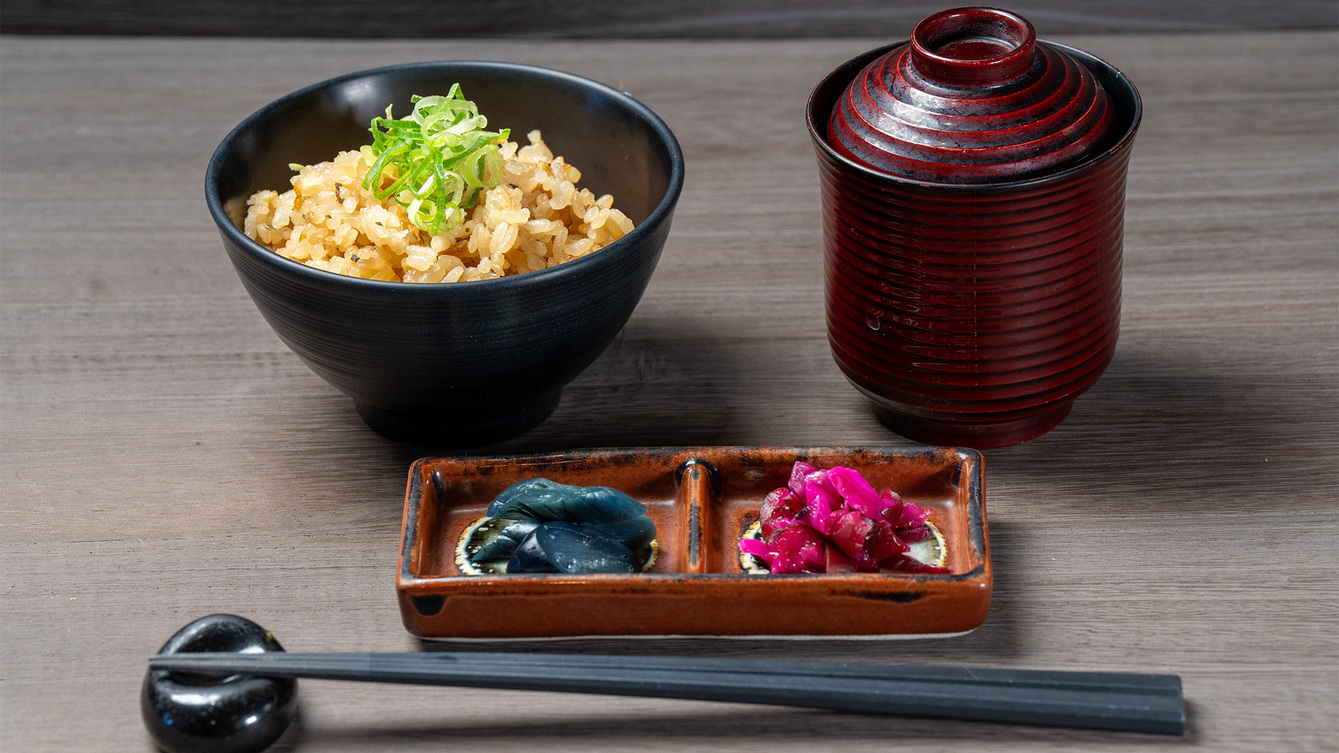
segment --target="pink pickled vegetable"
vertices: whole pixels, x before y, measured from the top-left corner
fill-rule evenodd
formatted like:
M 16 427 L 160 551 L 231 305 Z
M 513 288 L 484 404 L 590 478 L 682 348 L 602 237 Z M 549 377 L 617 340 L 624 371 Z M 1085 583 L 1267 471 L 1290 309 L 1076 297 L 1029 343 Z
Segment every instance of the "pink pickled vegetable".
M 902 530 L 898 537 L 903 543 L 908 545 L 918 543 L 925 540 L 929 535 L 929 530 L 927 525 L 921 525 L 921 526 Z
M 787 485 L 768 494 L 761 507 L 760 540 L 744 539 L 739 542 L 740 551 L 764 561 L 772 573 L 820 573 L 889 571 L 919 573 L 948 573 L 948 568 L 924 564 L 909 555 L 909 545 L 925 540 L 930 535 L 927 523 L 930 511 L 903 500 L 891 490 L 878 491 L 856 470 L 844 467 L 820 470 L 804 462 L 795 462 Z
M 795 494 L 803 499 L 804 493 L 804 480 L 807 476 L 815 473 L 816 469 L 812 466 L 801 461 L 797 461 L 793 466 L 788 485 L 789 489 Z
M 925 564 L 909 556 L 904 556 L 882 562 L 880 567 L 901 572 L 924 574 L 945 573 L 949 572 L 947 568 Z
M 746 538 L 739 541 L 739 547 L 742 552 L 749 555 L 761 557 L 765 557 L 769 551 L 766 543 L 758 539 Z
M 903 536 L 899 536 L 893 526 L 884 520 L 878 520 L 873 527 L 866 541 L 866 549 L 875 560 L 879 561 L 904 555 L 909 549 L 909 544 L 914 542 L 908 540 L 908 532 L 904 532 Z M 921 540 L 929 531 L 922 528 Z
M 802 498 L 798 497 L 787 488 L 779 488 L 768 494 L 761 508 L 762 526 L 762 534 L 764 539 L 770 539 L 774 534 L 792 523 L 799 514 L 803 511 L 804 505 Z
M 828 532 L 829 543 L 833 544 L 849 557 L 857 557 L 865 545 L 867 536 L 873 525 L 873 521 L 864 517 L 855 510 L 848 509 L 834 516 L 837 522 L 832 526 Z
M 805 479 L 804 494 L 807 511 L 807 523 L 820 533 L 828 534 L 832 528 L 834 508 L 840 508 L 840 498 L 830 491 L 819 476 L 815 474 Z
M 896 530 L 904 530 L 922 526 L 929 517 L 929 511 L 916 505 L 905 503 L 898 498 L 891 500 L 885 497 L 886 506 L 879 512 L 880 517 L 892 524 Z
M 826 563 L 824 572 L 828 573 L 851 572 L 858 572 L 859 568 L 856 562 L 843 554 L 834 547 L 828 547 L 826 554 Z
M 836 467 L 828 471 L 827 477 L 833 487 L 841 496 L 848 507 L 858 511 L 865 517 L 873 518 L 886 506 L 878 493 L 873 487 L 858 471 L 844 467 Z
M 792 525 L 781 531 L 768 542 L 768 552 L 764 557 L 773 573 L 819 573 L 825 571 L 826 555 L 827 548 L 822 535 L 808 526 L 796 524 Z

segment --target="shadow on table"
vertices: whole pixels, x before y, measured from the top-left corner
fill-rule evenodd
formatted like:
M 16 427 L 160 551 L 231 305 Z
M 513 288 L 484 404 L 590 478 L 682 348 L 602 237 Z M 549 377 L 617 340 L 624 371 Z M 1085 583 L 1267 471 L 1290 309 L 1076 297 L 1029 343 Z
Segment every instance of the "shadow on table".
M 739 419 L 739 407 L 730 398 L 739 374 L 750 368 L 741 362 L 744 357 L 714 333 L 696 330 L 677 322 L 649 320 L 623 330 L 603 355 L 565 389 L 559 407 L 549 419 L 526 435 L 488 447 L 454 449 L 390 442 L 388 451 L 405 467 L 420 457 L 453 454 L 467 455 L 533 453 L 595 447 L 636 446 L 692 446 L 720 444 Z
M 537 451 L 604 446 L 690 446 L 719 444 L 739 419 L 739 406 L 731 399 L 742 376 L 751 368 L 743 362 L 745 356 L 714 332 L 696 328 L 690 323 L 667 320 L 643 319 L 626 326 L 602 356 L 566 388 L 560 406 L 548 420 L 527 435 L 500 446 L 500 451 Z
M 1080 492 L 1067 497 L 1076 504 L 1138 505 L 1153 496 L 1171 512 L 1211 511 L 1223 505 L 1225 494 L 1252 494 L 1267 487 L 1275 499 L 1290 489 L 1309 488 L 1326 454 L 1333 451 L 1335 392 L 1321 374 L 1309 375 L 1295 370 L 1267 375 L 1259 372 L 1260 365 L 1222 366 L 1197 358 L 1193 352 L 1172 353 L 1122 350 L 1099 382 L 1079 399 L 1066 422 L 1046 436 L 1021 445 L 986 452 L 987 468 L 1025 478 L 1032 474 Z

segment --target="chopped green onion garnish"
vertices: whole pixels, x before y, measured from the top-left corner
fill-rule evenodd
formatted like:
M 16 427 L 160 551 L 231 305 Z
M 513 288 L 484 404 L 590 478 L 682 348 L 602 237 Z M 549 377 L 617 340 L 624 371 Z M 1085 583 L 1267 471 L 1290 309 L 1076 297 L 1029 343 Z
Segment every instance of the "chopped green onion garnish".
M 362 151 L 371 165 L 362 186 L 383 201 L 393 196 L 405 208 L 412 223 L 424 231 L 436 234 L 452 229 L 465 219 L 465 211 L 475 206 L 481 190 L 492 186 L 502 169 L 498 146 L 509 137 L 509 129 L 491 133 L 485 130 L 487 122 L 473 102 L 464 99 L 459 84 L 454 84 L 446 96 L 411 97 L 415 109 L 407 118 L 395 120 L 388 106 L 385 118 L 373 118 L 371 125 L 373 144 Z

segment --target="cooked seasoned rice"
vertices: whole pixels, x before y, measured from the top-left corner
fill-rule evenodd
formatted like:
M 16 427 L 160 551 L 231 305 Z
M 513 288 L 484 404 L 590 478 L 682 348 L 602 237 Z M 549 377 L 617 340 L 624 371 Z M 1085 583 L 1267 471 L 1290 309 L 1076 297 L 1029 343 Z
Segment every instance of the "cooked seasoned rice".
M 537 130 L 528 133 L 529 146 L 519 147 L 514 141 L 501 144 L 502 172 L 495 187 L 486 190 L 465 221 L 450 230 L 434 235 L 415 227 L 394 196 L 383 202 L 361 186 L 371 163 L 361 151 L 342 152 L 332 161 L 304 167 L 292 180 L 293 189 L 285 192 L 259 191 L 250 197 L 243 230 L 249 237 L 286 257 L 323 270 L 369 279 L 428 283 L 485 280 L 551 267 L 594 252 L 632 231 L 633 222 L 613 205 L 613 197 L 576 187 L 581 172 L 550 151 Z

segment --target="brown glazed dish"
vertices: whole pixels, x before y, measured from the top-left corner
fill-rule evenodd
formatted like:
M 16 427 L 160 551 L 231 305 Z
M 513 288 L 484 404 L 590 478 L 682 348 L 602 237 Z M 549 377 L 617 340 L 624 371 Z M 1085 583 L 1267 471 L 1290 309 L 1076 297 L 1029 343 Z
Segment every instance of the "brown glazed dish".
M 586 636 L 902 636 L 959 634 L 977 628 L 987 616 L 992 586 L 980 455 L 972 450 L 940 448 L 713 448 L 592 449 L 551 455 L 425 458 L 414 463 L 409 471 L 397 588 L 403 621 L 410 633 L 423 638 L 530 638 Z M 908 501 L 933 510 L 931 520 L 946 542 L 948 574 L 865 573 L 802 575 L 749 575 L 739 565 L 737 540 L 758 517 L 760 504 L 768 491 L 784 485 L 797 459 L 822 468 L 844 465 L 862 472 L 876 488 L 891 488 Z M 495 495 L 514 483 L 538 476 L 568 484 L 611 486 L 643 502 L 657 527 L 660 555 L 651 571 L 636 575 L 460 575 L 455 563 L 455 547 L 464 529 L 479 518 Z
M 1142 112 L 1138 95 L 1130 80 L 1111 65 L 1081 51 L 1037 39 L 1032 26 L 1018 15 L 992 8 L 960 8 L 932 15 L 916 27 L 910 41 L 871 51 L 839 67 L 817 86 L 808 102 L 808 125 L 818 156 L 823 206 L 826 308 L 829 340 L 838 365 L 855 387 L 874 401 L 883 420 L 898 433 L 924 442 L 982 448 L 1013 444 L 1039 436 L 1061 423 L 1077 398 L 1097 380 L 1114 354 L 1119 327 L 1126 168 Z

